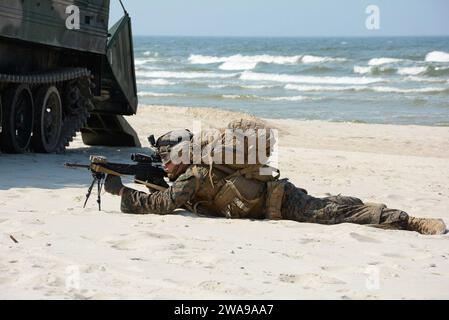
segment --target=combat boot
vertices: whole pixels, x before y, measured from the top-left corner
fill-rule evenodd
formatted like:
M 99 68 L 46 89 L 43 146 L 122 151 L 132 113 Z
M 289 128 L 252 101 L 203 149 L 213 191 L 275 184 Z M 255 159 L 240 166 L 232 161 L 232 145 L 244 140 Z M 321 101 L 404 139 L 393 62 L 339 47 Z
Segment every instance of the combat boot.
M 428 235 L 440 235 L 446 233 L 446 226 L 442 219 L 438 219 L 424 218 L 408 217 L 407 225 L 406 229 L 410 231 L 415 231 L 421 234 Z

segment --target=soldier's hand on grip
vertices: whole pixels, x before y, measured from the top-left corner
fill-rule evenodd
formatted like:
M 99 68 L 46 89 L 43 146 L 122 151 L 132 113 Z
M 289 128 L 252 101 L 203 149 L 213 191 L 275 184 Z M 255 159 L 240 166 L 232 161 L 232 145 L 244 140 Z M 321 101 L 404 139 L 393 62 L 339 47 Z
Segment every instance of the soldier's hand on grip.
M 107 192 L 114 195 L 120 195 L 120 192 L 123 187 L 124 189 L 124 185 L 123 185 L 120 177 L 111 175 L 107 175 L 104 186 L 106 191 Z

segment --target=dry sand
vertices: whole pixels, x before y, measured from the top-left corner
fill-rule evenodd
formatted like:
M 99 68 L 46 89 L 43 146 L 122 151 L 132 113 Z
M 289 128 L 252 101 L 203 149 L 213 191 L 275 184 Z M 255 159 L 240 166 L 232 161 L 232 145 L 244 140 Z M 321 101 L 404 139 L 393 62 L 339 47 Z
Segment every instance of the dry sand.
M 64 169 L 64 162 L 87 162 L 90 154 L 103 154 L 116 161 L 129 161 L 129 153 L 142 150 L 123 148 L 85 147 L 78 136 L 65 155 L 0 155 L 0 299 L 47 299 L 171 298 L 180 299 L 356 299 L 449 298 L 449 236 L 424 236 L 413 232 L 380 230 L 351 224 L 326 226 L 285 221 L 256 221 L 201 218 L 187 212 L 169 216 L 120 214 L 119 198 L 103 194 L 103 212 L 98 213 L 94 194 L 86 209 L 82 208 L 85 193 L 90 180 L 89 171 Z M 283 176 L 317 196 L 336 194 L 353 195 L 369 202 L 381 202 L 419 216 L 443 218 L 449 224 L 449 128 L 437 127 L 378 125 L 285 120 L 266 120 L 280 129 L 279 161 Z M 128 118 L 138 132 L 142 143 L 147 146 L 146 136 L 152 133 L 158 135 L 172 128 L 192 128 L 192 120 L 201 120 L 204 126 L 220 127 L 243 114 L 212 109 L 141 106 L 138 116 Z

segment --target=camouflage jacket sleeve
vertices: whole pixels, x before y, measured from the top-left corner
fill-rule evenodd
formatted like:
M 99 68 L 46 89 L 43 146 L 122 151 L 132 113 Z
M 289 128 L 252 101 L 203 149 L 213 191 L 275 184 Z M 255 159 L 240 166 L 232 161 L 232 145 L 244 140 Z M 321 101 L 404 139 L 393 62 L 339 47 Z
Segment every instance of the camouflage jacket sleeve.
M 176 209 L 181 207 L 193 198 L 197 189 L 197 183 L 201 183 L 201 180 L 204 179 L 203 175 L 199 174 L 200 181 L 197 180 L 191 166 L 187 171 L 183 174 L 164 192 L 155 192 L 149 194 L 128 188 L 124 189 L 121 199 L 121 211 L 125 213 L 144 214 L 158 214 L 163 215 L 172 213 Z

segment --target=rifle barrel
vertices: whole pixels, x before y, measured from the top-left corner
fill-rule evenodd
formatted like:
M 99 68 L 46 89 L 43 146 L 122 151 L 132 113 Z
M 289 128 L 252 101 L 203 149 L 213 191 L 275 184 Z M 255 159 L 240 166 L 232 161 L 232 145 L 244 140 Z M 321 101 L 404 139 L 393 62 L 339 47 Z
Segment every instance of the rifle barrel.
M 67 163 L 66 162 L 65 167 L 73 168 L 77 168 L 90 169 L 90 165 L 77 164 Z

